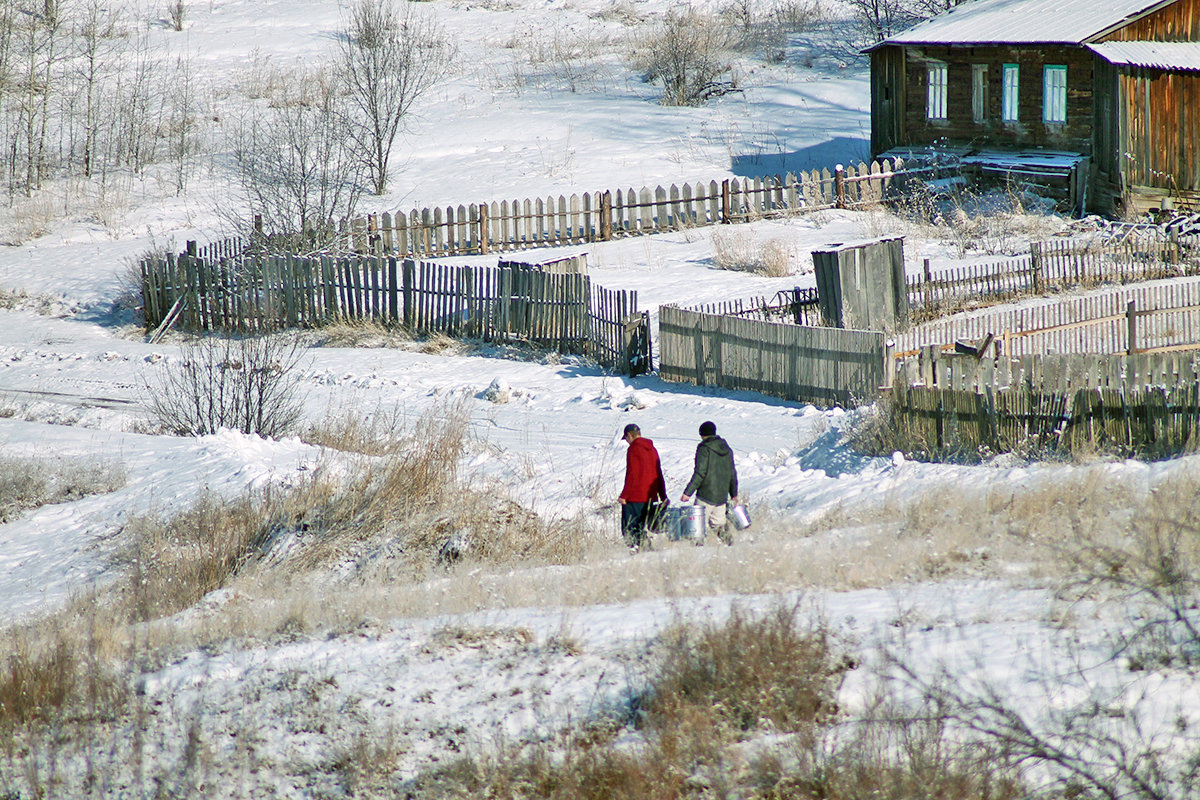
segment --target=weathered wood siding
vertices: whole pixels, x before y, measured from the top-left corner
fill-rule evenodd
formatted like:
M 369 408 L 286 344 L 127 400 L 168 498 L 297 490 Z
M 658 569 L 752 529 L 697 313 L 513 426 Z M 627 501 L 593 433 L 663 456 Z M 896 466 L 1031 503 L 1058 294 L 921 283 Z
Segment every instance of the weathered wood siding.
M 1094 125 L 1089 197 L 1089 206 L 1103 212 L 1117 212 L 1123 205 L 1123 171 L 1125 166 L 1123 155 L 1123 122 L 1117 68 L 1097 56 L 1094 60 Z
M 1177 0 L 1175 2 L 1124 26 L 1103 37 L 1100 41 L 1200 41 L 1200 0 Z
M 1123 68 L 1118 71 L 1120 106 L 1123 121 L 1121 149 L 1126 188 L 1133 195 L 1146 195 L 1151 205 L 1157 205 L 1157 195 L 1171 195 L 1178 204 L 1193 206 L 1200 202 L 1200 197 L 1186 195 L 1200 190 L 1200 74 L 1135 68 Z
M 871 118 L 872 126 L 871 141 L 872 153 L 882 153 L 896 146 L 907 143 L 903 126 L 904 110 L 908 105 L 905 78 L 905 50 L 896 46 L 885 46 L 871 52 Z
M 1093 56 L 1081 47 L 1054 46 L 938 47 L 908 47 L 905 60 L 905 79 L 908 101 L 902 108 L 903 145 L 918 146 L 943 140 L 951 144 L 969 144 L 976 147 L 1042 147 L 1090 154 L 1092 149 L 1093 107 Z M 1043 123 L 1043 69 L 1044 65 L 1065 65 L 1067 69 L 1067 122 L 1060 124 Z M 932 61 L 945 62 L 948 67 L 948 116 L 946 120 L 926 119 L 926 100 L 928 88 L 928 64 Z M 1014 62 L 1020 66 L 1018 122 L 1003 122 L 1001 118 L 1003 66 Z M 988 66 L 985 121 L 974 121 L 972 98 L 973 85 L 972 70 L 975 63 Z

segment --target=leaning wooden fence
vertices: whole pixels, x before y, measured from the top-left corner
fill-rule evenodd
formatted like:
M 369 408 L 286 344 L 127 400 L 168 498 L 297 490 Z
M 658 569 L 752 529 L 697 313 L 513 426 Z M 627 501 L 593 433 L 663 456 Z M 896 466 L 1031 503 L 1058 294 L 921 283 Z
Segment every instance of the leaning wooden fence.
M 849 406 L 874 400 L 883 381 L 884 341 L 883 333 L 807 327 L 698 312 L 664 305 L 659 310 L 659 373 L 665 380 L 756 391 L 786 399 L 817 404 Z
M 910 357 L 929 344 L 951 349 L 958 340 L 978 341 L 992 333 L 1003 355 L 1084 353 L 1115 354 L 1151 353 L 1200 348 L 1200 278 L 1183 279 L 1136 286 L 1120 286 L 1099 294 L 1048 299 L 1027 305 L 973 311 L 922 323 L 895 338 L 896 358 Z
M 979 362 L 967 356 L 945 357 L 932 364 L 922 384 L 910 385 L 907 376 L 899 376 L 891 393 L 892 446 L 927 454 L 1001 452 L 1018 450 L 1107 451 L 1122 454 L 1158 457 L 1196 451 L 1200 432 L 1200 356 L 1193 352 L 1130 356 L 1035 356 Z
M 1200 275 L 1200 236 L 1176 236 L 1169 238 L 1126 239 L 1109 243 L 1084 243 L 1067 240 L 1030 243 L 1030 254 L 1009 259 L 932 272 L 927 259 L 923 273 L 907 276 L 909 303 L 918 318 L 933 319 L 964 305 L 996 304 L 1064 289 L 1092 288 L 1102 285 L 1136 283 L 1160 279 Z
M 427 258 L 589 243 L 628 236 L 666 232 L 686 228 L 801 213 L 836 207 L 859 207 L 879 203 L 898 182 L 937 174 L 934 168 L 912 168 L 886 161 L 760 178 L 731 179 L 677 185 L 619 189 L 421 209 L 372 215 L 352 221 L 343 231 L 354 248 L 364 251 Z
M 648 359 L 631 350 L 631 340 L 650 341 L 638 328 L 645 325 L 645 316 L 636 312 L 636 293 L 594 286 L 587 275 L 552 273 L 526 267 L 469 267 L 382 257 L 350 257 L 242 256 L 210 261 L 185 254 L 142 262 L 144 312 L 147 330 L 159 332 L 173 326 L 195 331 L 214 330 L 255 333 L 295 327 L 312 327 L 338 320 L 362 320 L 401 325 L 414 332 L 437 333 L 496 342 L 520 341 L 565 352 L 590 354 L 607 366 L 627 371 L 631 358 L 648 369 Z

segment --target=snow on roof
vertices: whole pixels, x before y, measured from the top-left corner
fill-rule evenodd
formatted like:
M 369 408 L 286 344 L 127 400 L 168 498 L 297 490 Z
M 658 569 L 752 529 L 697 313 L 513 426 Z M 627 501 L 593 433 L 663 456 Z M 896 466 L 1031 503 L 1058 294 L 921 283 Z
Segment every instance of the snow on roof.
M 1200 71 L 1200 43 L 1193 42 L 1112 41 L 1088 46 L 1104 60 L 1116 65 L 1169 70 Z
M 1167 4 L 1174 0 L 972 0 L 949 10 L 877 45 L 902 44 L 926 44 L 959 45 L 1030 43 L 1047 44 L 1082 44 L 1141 14 Z

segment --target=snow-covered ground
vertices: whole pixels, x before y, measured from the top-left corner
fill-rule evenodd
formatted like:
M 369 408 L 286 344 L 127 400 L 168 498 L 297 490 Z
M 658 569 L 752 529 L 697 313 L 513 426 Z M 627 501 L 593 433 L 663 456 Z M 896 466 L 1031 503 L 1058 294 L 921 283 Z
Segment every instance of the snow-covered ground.
M 309 423 L 349 413 L 414 421 L 454 397 L 467 396 L 473 436 L 466 469 L 547 518 L 586 519 L 598 542 L 586 564 L 453 572 L 412 591 L 436 595 L 439 581 L 478 582 L 472 607 L 417 614 L 361 601 L 353 621 L 322 632 L 203 647 L 148 673 L 144 686 L 162 723 L 164 763 L 179 752 L 195 719 L 209 739 L 252 731 L 263 763 L 289 765 L 286 777 L 209 767 L 226 795 L 325 796 L 315 773 L 365 732 L 389 731 L 403 776 L 499 741 L 528 741 L 622 703 L 645 669 L 646 643 L 667 624 L 802 598 L 806 614 L 820 615 L 863 661 L 842 689 L 841 708 L 850 716 L 870 699 L 873 656 L 886 648 L 931 680 L 943 669 L 964 687 L 986 687 L 1038 721 L 1094 700 L 1141 727 L 1144 741 L 1184 755 L 1200 717 L 1200 689 L 1188 672 L 1168 668 L 1132 673 L 1111 647 L 1130 610 L 1094 599 L 1064 609 L 1053 570 L 1032 560 L 1045 551 L 1022 545 L 1070 530 L 1070 513 L 1046 531 L 1022 527 L 1057 516 L 1007 517 L 1020 500 L 1062 486 L 1114 488 L 1118 514 L 1132 515 L 1158 491 L 1200 479 L 1200 457 L 1159 463 L 1029 464 L 1002 459 L 977 467 L 938 465 L 858 455 L 842 437 L 853 416 L 756 395 L 616 376 L 574 358 L 520 357 L 496 348 L 426 354 L 416 347 L 310 348 L 298 368 Z M 150 345 L 119 300 L 129 259 L 153 246 L 222 238 L 217 207 L 225 193 L 220 158 L 203 162 L 180 197 L 141 180 L 108 224 L 68 212 L 48 234 L 0 249 L 0 455 L 102 464 L 124 475 L 116 490 L 26 511 L 0 526 L 0 626 L 30 621 L 60 608 L 75 594 L 110 580 L 132 516 L 181 512 L 206 493 L 233 498 L 251 488 L 293 484 L 337 457 L 297 438 L 272 441 L 228 431 L 193 439 L 149 433 L 144 386 L 180 358 L 180 336 Z M 699 108 L 668 108 L 612 54 L 598 60 L 594 79 L 571 93 L 549 76 L 518 81 L 531 67 L 520 44 L 572 32 L 622 39 L 628 32 L 614 8 L 638 14 L 660 11 L 666 2 L 474 2 L 419 3 L 460 39 L 459 68 L 427 99 L 403 143 L 389 196 L 368 199 L 369 211 L 487 200 L 808 168 L 865 157 L 869 127 L 866 65 L 818 46 L 818 31 L 794 35 L 783 63 L 742 65 L 742 90 Z M 587 250 L 592 278 L 607 287 L 637 289 L 642 308 L 757 296 L 812 283 L 810 249 L 879 233 L 879 216 L 856 212 L 827 212 L 740 227 L 757 241 L 784 240 L 795 254 L 796 275 L 771 279 L 714 268 L 711 229 L 605 243 Z M 668 543 L 632 559 L 618 540 L 615 502 L 624 468 L 623 425 L 636 421 L 661 452 L 670 494 L 677 497 L 690 473 L 699 422 L 713 420 L 735 451 L 743 493 L 757 522 L 733 547 L 697 548 Z M 191 55 L 215 114 L 256 63 L 287 64 L 330 51 L 341 18 L 338 4 L 303 0 L 216 0 L 188 5 L 186 31 L 152 30 L 162 47 Z M 255 612 L 253 596 L 219 591 L 170 624 Z M 906 244 L 910 262 L 948 266 L 953 248 L 914 235 Z M 509 403 L 490 402 L 484 390 L 497 379 L 512 388 Z M 941 524 L 935 507 L 949 498 L 969 498 Z M 335 586 L 326 601 L 353 606 Z M 1006 546 L 995 531 L 1018 537 Z

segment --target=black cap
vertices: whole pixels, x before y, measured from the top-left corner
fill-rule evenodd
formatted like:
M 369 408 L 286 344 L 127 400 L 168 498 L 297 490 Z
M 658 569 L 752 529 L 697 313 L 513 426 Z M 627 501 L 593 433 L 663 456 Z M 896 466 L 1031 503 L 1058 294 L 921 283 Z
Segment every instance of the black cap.
M 716 434 L 716 424 L 710 421 L 704 421 L 699 428 L 699 434 L 702 436 L 711 436 Z
M 632 433 L 640 433 L 640 427 L 636 424 L 630 423 L 625 426 L 623 433 L 623 437 L 628 435 Z

